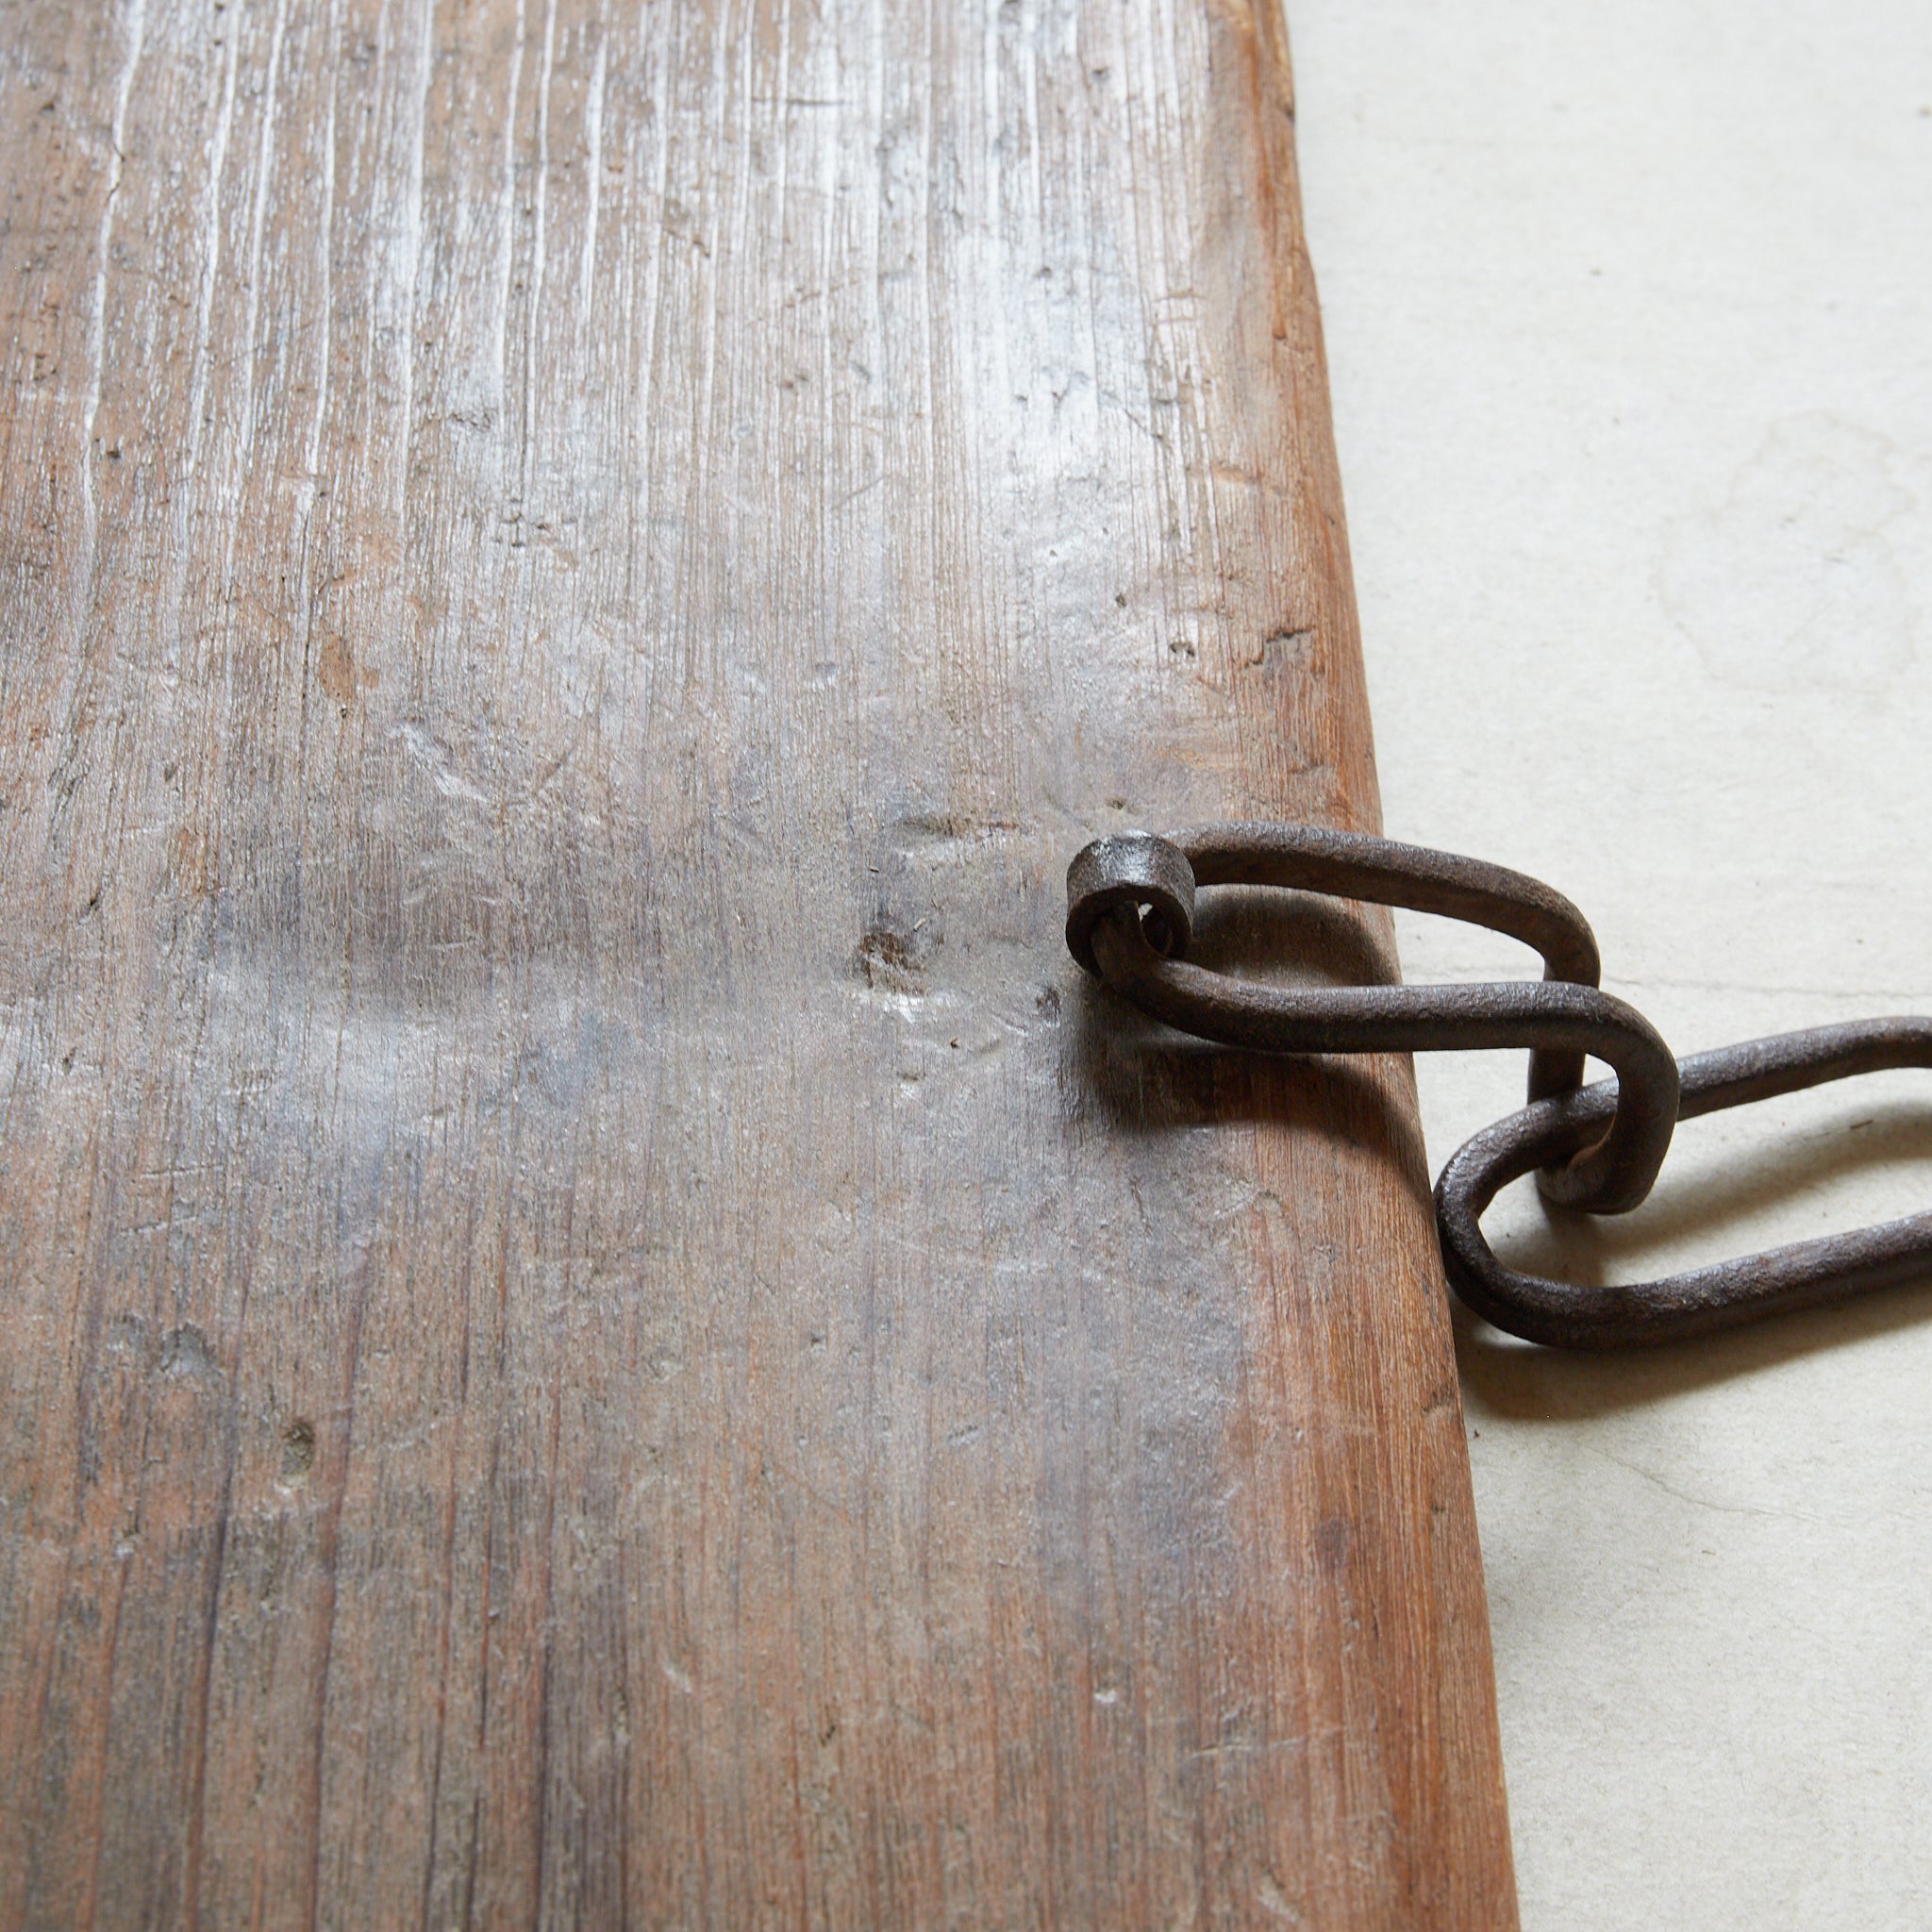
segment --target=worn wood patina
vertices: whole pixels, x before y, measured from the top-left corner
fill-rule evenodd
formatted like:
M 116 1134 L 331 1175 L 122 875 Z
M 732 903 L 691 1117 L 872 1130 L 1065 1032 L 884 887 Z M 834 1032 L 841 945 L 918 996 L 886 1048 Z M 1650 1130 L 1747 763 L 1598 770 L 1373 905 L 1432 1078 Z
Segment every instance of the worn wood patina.
M 6 413 L 0 442 L 0 1925 L 1505 1926 L 1514 1922 L 1484 1608 L 1451 1344 L 1407 1062 L 1264 1064 L 1155 1035 L 1078 972 L 1060 941 L 1064 864 L 1098 830 L 1238 816 L 1374 827 L 1378 811 L 1312 285 L 1299 230 L 1287 54 L 1273 5 L 325 0 L 15 0 L 2 15 Z M 1333 909 L 1296 927 L 1307 971 L 1392 974 L 1387 919 Z

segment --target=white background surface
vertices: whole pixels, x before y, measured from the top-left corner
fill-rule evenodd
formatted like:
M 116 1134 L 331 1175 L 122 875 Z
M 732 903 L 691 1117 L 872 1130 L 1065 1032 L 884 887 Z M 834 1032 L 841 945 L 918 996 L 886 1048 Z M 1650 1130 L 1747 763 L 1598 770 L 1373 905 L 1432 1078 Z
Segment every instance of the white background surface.
M 1389 832 L 1521 866 L 1576 898 L 1597 927 L 1610 988 L 1642 1006 L 1679 1052 L 1838 1018 L 1932 1008 L 1932 8 L 1923 0 L 1291 0 L 1308 225 L 1324 302 Z M 1525 1928 L 1923 1927 L 1932 1924 L 1932 1285 L 1635 1360 L 1547 1357 L 1467 1323 L 1461 1349 Z M 1624 1223 L 1554 1229 L 1522 1183 L 1489 1218 L 1506 1255 L 1627 1278 L 1932 1206 L 1932 1074 L 1892 1074 L 1686 1127 L 1654 1202 Z M 1522 1066 L 1505 1056 L 1419 1062 L 1432 1161 L 1520 1098 Z M 1509 941 L 1414 917 L 1399 927 L 1411 979 L 1533 973 Z

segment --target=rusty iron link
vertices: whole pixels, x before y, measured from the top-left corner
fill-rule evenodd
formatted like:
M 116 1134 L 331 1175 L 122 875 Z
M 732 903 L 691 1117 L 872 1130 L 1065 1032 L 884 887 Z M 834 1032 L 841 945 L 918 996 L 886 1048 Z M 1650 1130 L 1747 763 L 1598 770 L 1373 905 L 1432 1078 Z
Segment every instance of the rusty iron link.
M 1504 1185 L 1533 1170 L 1547 1200 L 1595 1213 L 1628 1212 L 1650 1194 L 1678 1121 L 1884 1068 L 1932 1066 L 1932 1019 L 1891 1018 L 1775 1036 L 1678 1060 L 1641 1012 L 1600 989 L 1599 949 L 1582 912 L 1551 887 L 1504 867 L 1364 835 L 1297 825 L 1238 823 L 1100 839 L 1081 850 L 1068 870 L 1067 944 L 1078 962 L 1149 1016 L 1194 1036 L 1252 1052 L 1322 1054 L 1528 1048 L 1529 1106 L 1477 1134 L 1444 1165 L 1435 1195 L 1447 1277 L 1463 1301 L 1495 1325 L 1544 1345 L 1598 1350 L 1661 1342 L 1896 1283 L 1932 1270 L 1932 1213 L 1772 1251 L 1647 1283 L 1578 1288 L 1509 1270 L 1486 1242 L 1479 1217 Z M 1442 914 L 1513 936 L 1542 954 L 1545 979 L 1440 987 L 1387 985 L 1285 989 L 1236 979 L 1188 961 L 1198 889 L 1220 885 L 1272 886 Z M 1617 1077 L 1584 1086 L 1586 1055 L 1607 1062 Z

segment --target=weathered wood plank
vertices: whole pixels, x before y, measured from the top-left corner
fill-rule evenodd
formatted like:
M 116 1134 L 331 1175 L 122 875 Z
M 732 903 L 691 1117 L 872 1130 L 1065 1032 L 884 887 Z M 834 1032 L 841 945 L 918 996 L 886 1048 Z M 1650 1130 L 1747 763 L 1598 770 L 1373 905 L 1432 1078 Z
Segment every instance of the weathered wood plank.
M 111 8 L 17 0 L 4 10 L 6 412 L 0 458 L 1 1249 L 8 1289 L 0 1442 L 0 1924 L 1506 1925 L 1513 1912 L 1468 1471 L 1407 1067 L 1258 1067 L 1148 1038 L 1080 980 L 1058 940 L 1063 862 L 1097 828 L 1247 813 L 1374 825 L 1377 808 L 1312 288 L 1300 242 L 1286 54 L 1273 7 L 541 0 L 131 0 Z M 1309 968 L 1393 971 L 1387 923 L 1335 918 Z

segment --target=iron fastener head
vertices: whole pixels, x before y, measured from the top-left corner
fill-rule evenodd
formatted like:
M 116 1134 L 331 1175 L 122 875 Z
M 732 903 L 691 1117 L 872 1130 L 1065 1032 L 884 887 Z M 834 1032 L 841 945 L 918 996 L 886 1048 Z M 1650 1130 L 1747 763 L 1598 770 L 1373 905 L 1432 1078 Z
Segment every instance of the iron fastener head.
M 1068 870 L 1067 945 L 1077 962 L 1091 974 L 1100 975 L 1091 939 L 1096 923 L 1116 907 L 1130 906 L 1141 914 L 1143 933 L 1158 954 L 1171 958 L 1184 956 L 1191 937 L 1196 881 L 1190 860 L 1175 843 L 1153 834 L 1135 831 L 1093 841 L 1076 855 Z

